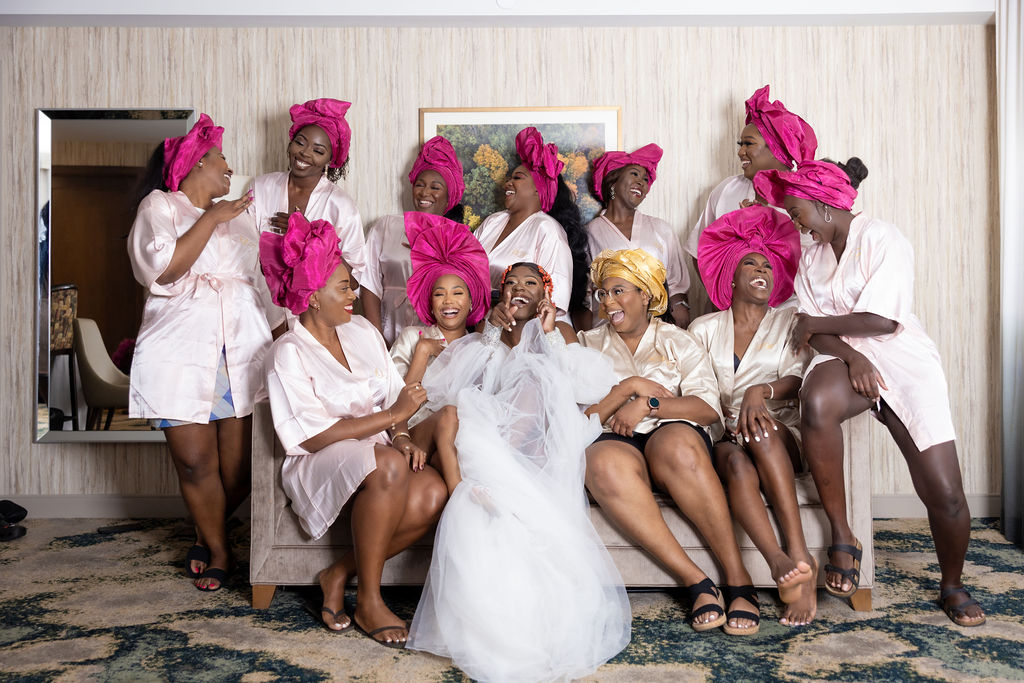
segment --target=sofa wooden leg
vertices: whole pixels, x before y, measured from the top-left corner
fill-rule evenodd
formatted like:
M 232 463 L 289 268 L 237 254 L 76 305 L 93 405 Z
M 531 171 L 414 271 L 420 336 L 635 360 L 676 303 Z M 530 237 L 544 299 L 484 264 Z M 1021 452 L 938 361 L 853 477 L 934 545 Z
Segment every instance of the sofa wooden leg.
M 252 609 L 268 609 L 276 592 L 276 585 L 258 584 L 252 585 Z
M 849 600 L 854 611 L 871 611 L 872 607 L 872 592 L 870 588 L 860 588 Z

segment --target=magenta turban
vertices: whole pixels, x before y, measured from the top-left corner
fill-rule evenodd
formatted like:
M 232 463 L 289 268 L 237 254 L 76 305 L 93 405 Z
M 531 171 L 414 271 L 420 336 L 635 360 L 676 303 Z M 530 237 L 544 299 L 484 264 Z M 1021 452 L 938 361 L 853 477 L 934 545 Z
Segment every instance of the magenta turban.
M 299 211 L 289 215 L 288 228 L 284 235 L 269 231 L 260 234 L 259 251 L 263 271 L 274 302 L 298 315 L 307 310 L 311 294 L 324 286 L 342 260 L 337 233 L 331 223 L 325 220 L 308 221 Z
M 792 295 L 800 254 L 800 237 L 792 221 L 783 214 L 767 206 L 754 205 L 725 214 L 703 230 L 699 238 L 697 266 L 711 300 L 720 311 L 731 307 L 733 292 L 732 285 L 736 269 L 743 257 L 752 252 L 763 254 L 772 266 L 773 284 L 769 305 L 773 307 L 785 301 Z
M 456 155 L 454 148 L 446 138 L 439 135 L 427 141 L 423 146 L 409 173 L 409 180 L 413 185 L 421 173 L 426 170 L 434 170 L 442 176 L 446 185 L 448 196 L 448 203 L 445 209 L 445 214 L 458 204 L 462 197 L 465 189 L 462 166 Z
M 812 128 L 799 116 L 788 111 L 780 101 L 769 102 L 769 84 L 756 91 L 745 103 L 747 124 L 753 123 L 760 133 L 774 156 L 789 167 L 814 158 L 817 146 L 816 136 Z
M 542 210 L 548 212 L 553 205 L 557 192 L 557 184 L 559 180 L 559 175 L 564 167 L 564 163 L 558 159 L 558 148 L 554 143 L 545 144 L 539 132 L 533 127 L 527 127 L 519 132 L 516 137 L 516 151 L 522 163 L 530 172 L 539 196 Z
M 289 139 L 292 139 L 299 130 L 309 125 L 315 125 L 324 130 L 332 144 L 332 156 L 328 166 L 340 169 L 348 158 L 351 135 L 351 129 L 344 117 L 352 103 L 329 98 L 320 98 L 291 106 L 289 111 L 293 124 L 289 130 Z
M 468 287 L 471 303 L 471 309 L 467 319 L 467 326 L 473 326 L 483 318 L 489 306 L 491 289 L 487 254 L 479 241 L 466 226 L 436 215 L 418 212 L 405 212 L 406 235 L 411 248 L 412 273 L 407 283 L 408 300 L 424 324 L 436 324 L 431 305 L 431 295 L 435 281 L 443 275 L 452 274 L 461 278 Z
M 760 171 L 754 175 L 753 183 L 756 193 L 764 198 L 773 206 L 784 207 L 784 197 L 788 195 L 809 200 L 815 200 L 843 210 L 850 210 L 858 193 L 852 186 L 848 175 L 835 164 L 823 161 L 807 161 L 800 164 L 796 170 L 787 172 L 775 170 Z
M 663 155 L 663 150 L 657 144 L 651 143 L 630 154 L 619 151 L 610 151 L 603 154 L 594 161 L 592 174 L 595 193 L 600 200 L 604 201 L 602 194 L 602 184 L 606 174 L 618 168 L 633 164 L 643 167 L 647 172 L 650 184 L 654 184 L 657 166 Z
M 204 155 L 212 148 L 221 148 L 224 127 L 216 126 L 207 114 L 201 113 L 197 123 L 183 136 L 164 139 L 164 148 L 163 180 L 171 192 L 178 191 L 181 182 Z

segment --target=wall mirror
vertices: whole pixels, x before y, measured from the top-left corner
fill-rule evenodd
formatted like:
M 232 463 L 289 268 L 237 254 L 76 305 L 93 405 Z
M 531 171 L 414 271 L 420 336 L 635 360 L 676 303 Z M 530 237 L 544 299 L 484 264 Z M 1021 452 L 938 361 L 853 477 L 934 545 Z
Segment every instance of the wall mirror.
M 166 138 L 185 134 L 197 117 L 194 109 L 41 109 L 37 111 L 37 199 L 34 223 L 38 232 L 38 255 L 36 349 L 37 385 L 34 435 L 39 442 L 91 441 L 164 441 L 163 434 L 144 421 L 127 418 L 127 380 L 134 340 L 140 324 L 145 292 L 134 279 L 127 253 L 127 236 L 134 218 L 136 188 L 153 149 Z

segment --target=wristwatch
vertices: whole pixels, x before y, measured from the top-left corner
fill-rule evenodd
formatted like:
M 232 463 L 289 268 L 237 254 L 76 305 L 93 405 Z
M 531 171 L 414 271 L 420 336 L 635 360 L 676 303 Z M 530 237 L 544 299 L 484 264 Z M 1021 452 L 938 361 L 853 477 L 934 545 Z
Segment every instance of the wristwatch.
M 647 402 L 648 407 L 651 413 L 652 414 L 656 413 L 660 406 L 660 402 L 658 398 L 654 397 L 648 397 Z

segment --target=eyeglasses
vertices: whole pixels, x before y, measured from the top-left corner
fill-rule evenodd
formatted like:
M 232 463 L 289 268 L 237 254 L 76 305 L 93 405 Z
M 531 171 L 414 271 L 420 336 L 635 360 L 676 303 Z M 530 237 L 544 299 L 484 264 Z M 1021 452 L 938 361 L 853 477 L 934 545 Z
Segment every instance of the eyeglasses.
M 635 286 L 630 288 L 622 286 L 617 286 L 607 290 L 602 288 L 594 291 L 593 296 L 598 303 L 603 303 L 610 297 L 618 301 L 624 294 L 631 292 L 639 292 L 643 290 Z

